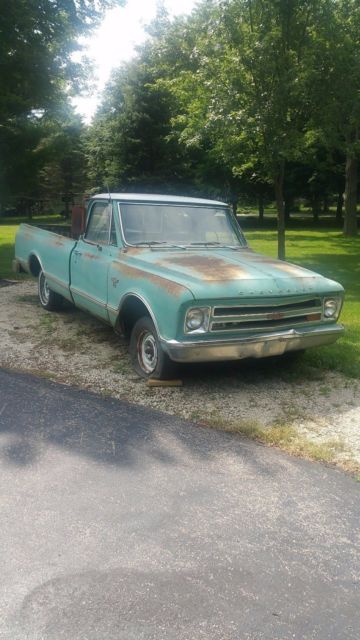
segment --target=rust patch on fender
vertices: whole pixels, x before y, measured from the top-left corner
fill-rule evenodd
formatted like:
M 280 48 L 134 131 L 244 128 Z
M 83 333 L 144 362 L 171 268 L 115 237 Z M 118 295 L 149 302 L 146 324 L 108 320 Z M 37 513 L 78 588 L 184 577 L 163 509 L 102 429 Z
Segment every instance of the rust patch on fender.
M 119 271 L 125 276 L 134 279 L 143 279 L 166 291 L 168 294 L 174 297 L 179 297 L 187 288 L 175 282 L 167 279 L 145 271 L 141 269 L 124 264 L 125 263 L 115 262 L 112 267 Z
M 246 269 L 238 265 L 229 263 L 222 259 L 217 257 L 183 255 L 167 260 L 166 259 L 156 262 L 161 266 L 169 267 L 174 264 L 187 268 L 197 276 L 201 276 L 204 281 L 217 281 L 240 280 L 249 278 L 250 274 Z

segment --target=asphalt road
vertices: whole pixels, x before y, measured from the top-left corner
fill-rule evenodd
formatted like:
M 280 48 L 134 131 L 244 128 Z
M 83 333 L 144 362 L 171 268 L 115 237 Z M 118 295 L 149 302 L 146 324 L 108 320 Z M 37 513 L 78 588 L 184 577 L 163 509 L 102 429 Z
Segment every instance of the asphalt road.
M 0 640 L 285 640 L 289 639 L 358 640 L 360 636 L 360 546 L 359 541 L 360 483 L 338 471 L 296 459 L 236 436 L 205 429 L 169 416 L 28 376 L 0 370 Z

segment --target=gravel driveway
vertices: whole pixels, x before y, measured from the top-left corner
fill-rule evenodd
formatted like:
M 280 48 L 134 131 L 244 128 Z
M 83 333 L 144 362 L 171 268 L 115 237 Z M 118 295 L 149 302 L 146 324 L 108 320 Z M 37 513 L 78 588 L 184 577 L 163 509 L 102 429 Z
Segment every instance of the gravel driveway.
M 360 382 L 334 373 L 321 373 L 309 367 L 305 374 L 297 375 L 296 365 L 274 360 L 259 362 L 185 367 L 182 371 L 183 387 L 149 387 L 133 373 L 127 353 L 127 346 L 112 330 L 95 319 L 69 306 L 60 313 L 47 313 L 38 305 L 36 281 L 23 281 L 16 284 L 0 288 L 0 329 L 1 341 L 0 366 L 35 373 L 66 384 L 74 385 L 117 398 L 152 407 L 165 412 L 227 429 L 251 433 L 258 429 L 272 430 L 286 426 L 296 431 L 303 440 L 325 446 L 332 451 L 332 460 L 338 464 L 354 470 L 360 470 Z

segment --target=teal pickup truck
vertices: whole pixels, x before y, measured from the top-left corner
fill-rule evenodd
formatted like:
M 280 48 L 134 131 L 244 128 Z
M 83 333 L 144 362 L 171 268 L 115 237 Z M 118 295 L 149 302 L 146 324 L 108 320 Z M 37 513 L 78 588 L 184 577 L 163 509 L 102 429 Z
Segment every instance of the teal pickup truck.
M 340 337 L 344 328 L 337 323 L 343 302 L 343 289 L 341 285 L 304 268 L 257 254 L 249 248 L 235 218 L 226 204 L 216 201 L 181 197 L 115 193 L 95 195 L 89 202 L 85 232 L 76 240 L 26 224 L 20 225 L 16 238 L 14 269 L 28 271 L 38 279 L 38 292 L 41 305 L 48 311 L 58 309 L 65 299 L 96 316 L 129 338 L 132 363 L 139 376 L 166 379 L 173 375 L 174 363 L 233 360 L 251 357 L 259 358 L 331 343 Z

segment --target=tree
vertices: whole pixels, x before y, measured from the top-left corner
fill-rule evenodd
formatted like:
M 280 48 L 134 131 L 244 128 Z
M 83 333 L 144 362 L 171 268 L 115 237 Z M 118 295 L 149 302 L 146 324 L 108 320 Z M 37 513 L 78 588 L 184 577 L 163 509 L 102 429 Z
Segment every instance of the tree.
M 305 92 L 305 81 L 314 25 L 322 16 L 323 3 L 318 0 L 281 0 L 266 2 L 259 0 L 223 0 L 218 3 L 205 3 L 188 28 L 195 35 L 192 53 L 192 63 L 196 62 L 196 69 L 189 67 L 177 76 L 171 76 L 171 85 L 185 111 L 178 119 L 183 125 L 182 137 L 191 145 L 205 132 L 212 137 L 214 146 L 228 163 L 232 162 L 233 172 L 238 175 L 252 172 L 264 181 L 273 183 L 278 213 L 278 253 L 280 258 L 285 258 L 285 227 L 284 182 L 287 163 L 300 160 L 305 150 L 304 131 L 308 113 L 308 97 Z
M 311 62 L 311 72 L 308 77 L 311 85 L 308 89 L 312 96 L 314 107 L 308 126 L 308 136 L 312 145 L 320 145 L 333 153 L 345 158 L 345 207 L 344 234 L 351 236 L 357 234 L 357 198 L 358 162 L 360 151 L 360 134 L 359 130 L 360 110 L 360 8 L 358 0 L 338 0 L 331 5 L 332 10 L 328 12 L 327 19 L 317 25 L 313 58 Z
M 44 124 L 47 130 L 47 135 L 43 137 L 36 152 L 43 154 L 43 164 L 39 172 L 39 196 L 55 203 L 61 202 L 65 213 L 65 218 L 70 216 L 70 205 L 76 197 L 84 193 L 87 181 L 87 170 L 84 141 L 85 133 L 85 128 L 79 115 L 75 114 L 72 108 L 65 104 L 62 109 L 58 109 L 56 113 L 51 115 Z
M 102 103 L 90 128 L 87 143 L 90 179 L 100 188 L 106 187 L 121 189 L 128 188 L 155 191 L 177 191 L 185 185 L 195 181 L 192 158 L 173 132 L 171 121 L 177 111 L 176 101 L 169 89 L 157 82 L 163 71 L 157 65 L 157 52 L 154 43 L 166 27 L 167 23 L 166 14 L 162 13 L 151 27 L 152 39 L 138 50 L 138 55 L 132 60 L 113 72 L 111 79 L 105 88 Z
M 39 167 L 34 165 L 42 158 L 42 153 L 33 153 L 38 144 L 44 120 L 41 116 L 57 110 L 72 93 L 84 87 L 88 76 L 89 64 L 74 62 L 73 53 L 82 49 L 78 39 L 88 34 L 98 23 L 104 10 L 116 3 L 123 4 L 125 0 L 14 0 L 10 3 L 0 0 L 0 167 L 1 205 L 7 197 L 26 192 L 28 198 L 33 185 L 29 183 L 35 179 Z M 24 163 L 19 160 L 19 150 L 23 153 Z M 9 176 L 16 177 L 16 184 L 9 180 Z
M 72 58 L 72 54 L 81 49 L 79 38 L 88 34 L 98 23 L 104 10 L 115 3 L 124 4 L 124 0 L 82 0 L 77 2 L 70 0 L 14 0 L 10 3 L 0 0 L 0 84 L 1 88 L 0 101 L 0 124 L 19 115 L 28 114 L 35 110 L 42 110 L 54 105 L 63 94 L 72 90 L 78 90 L 86 78 L 86 70 L 81 63 L 75 63 Z
M 38 191 L 38 174 L 44 160 L 44 154 L 36 152 L 43 134 L 43 129 L 36 117 L 17 118 L 16 125 L 7 127 L 2 130 L 0 137 L 0 156 L 2 160 L 0 167 L 0 183 L 1 205 L 14 207 L 19 202 L 24 213 L 31 214 L 31 208 Z

